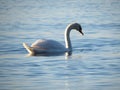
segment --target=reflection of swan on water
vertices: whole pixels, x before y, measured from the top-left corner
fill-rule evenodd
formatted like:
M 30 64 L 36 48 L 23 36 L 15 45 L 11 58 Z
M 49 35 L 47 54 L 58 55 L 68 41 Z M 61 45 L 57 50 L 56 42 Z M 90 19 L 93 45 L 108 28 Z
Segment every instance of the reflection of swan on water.
M 74 23 L 69 25 L 68 25 L 66 29 L 64 34 L 65 36 L 65 48 L 63 45 L 56 41 L 52 40 L 45 40 L 47 39 L 38 40 L 31 45 L 31 47 L 29 46 L 25 43 L 23 43 L 24 48 L 26 48 L 26 49 L 29 53 L 31 55 L 54 55 L 61 54 L 67 52 L 72 52 L 72 47 L 70 39 L 70 31 L 74 29 L 78 31 L 83 35 L 82 29 L 80 24 L 76 23 Z

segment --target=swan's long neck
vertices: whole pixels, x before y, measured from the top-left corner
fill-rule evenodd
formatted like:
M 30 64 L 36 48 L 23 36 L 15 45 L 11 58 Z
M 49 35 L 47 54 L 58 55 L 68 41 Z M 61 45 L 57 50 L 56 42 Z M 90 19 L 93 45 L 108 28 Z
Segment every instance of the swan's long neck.
M 72 51 L 72 47 L 70 37 L 70 31 L 72 30 L 70 26 L 68 26 L 65 31 L 65 35 L 64 33 L 65 37 L 65 41 L 66 49 L 69 49 L 67 50 Z

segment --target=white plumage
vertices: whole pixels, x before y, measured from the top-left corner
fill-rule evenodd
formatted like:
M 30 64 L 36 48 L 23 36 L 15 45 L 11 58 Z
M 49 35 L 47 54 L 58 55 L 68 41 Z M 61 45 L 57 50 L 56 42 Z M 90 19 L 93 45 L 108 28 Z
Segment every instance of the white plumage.
M 50 40 L 42 39 L 36 41 L 30 46 L 32 47 L 29 46 L 25 43 L 23 43 L 24 48 L 26 48 L 26 49 L 29 53 L 31 55 L 55 55 L 60 54 L 66 52 L 71 52 L 72 51 L 72 47 L 70 39 L 70 32 L 73 28 L 74 29 L 78 31 L 83 35 L 82 29 L 80 25 L 81 24 L 75 23 L 68 25 L 65 31 L 65 46 L 58 42 L 54 40 Z

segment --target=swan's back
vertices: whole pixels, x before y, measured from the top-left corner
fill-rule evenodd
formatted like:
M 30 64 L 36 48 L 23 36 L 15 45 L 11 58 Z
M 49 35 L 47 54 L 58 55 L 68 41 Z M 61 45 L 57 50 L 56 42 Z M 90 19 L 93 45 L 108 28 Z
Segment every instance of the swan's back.
M 41 50 L 43 50 L 47 52 L 61 51 L 65 51 L 66 49 L 62 44 L 58 42 L 53 40 L 49 40 L 41 39 L 42 40 L 38 40 L 31 45 L 31 47 Z

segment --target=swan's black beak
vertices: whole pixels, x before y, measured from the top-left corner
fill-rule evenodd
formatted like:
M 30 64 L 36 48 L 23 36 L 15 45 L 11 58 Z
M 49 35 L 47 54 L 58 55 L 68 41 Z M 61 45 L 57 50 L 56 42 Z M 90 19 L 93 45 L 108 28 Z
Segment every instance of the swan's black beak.
M 79 32 L 83 35 L 85 34 L 81 31 L 83 30 L 79 30 Z

